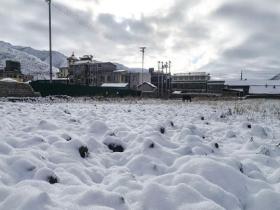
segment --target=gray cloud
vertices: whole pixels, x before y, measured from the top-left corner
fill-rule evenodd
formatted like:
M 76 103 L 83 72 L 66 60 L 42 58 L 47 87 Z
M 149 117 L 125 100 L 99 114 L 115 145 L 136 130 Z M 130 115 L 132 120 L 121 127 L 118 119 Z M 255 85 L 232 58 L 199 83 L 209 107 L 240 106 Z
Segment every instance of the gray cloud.
M 91 11 L 74 9 L 58 3 L 54 3 L 53 14 L 53 36 L 54 48 L 66 54 L 76 50 L 78 54 L 93 53 L 100 59 L 110 59 L 126 64 L 137 65 L 137 50 L 140 45 L 148 46 L 148 56 L 153 57 L 155 66 L 159 58 L 165 55 L 167 51 L 174 53 L 174 60 L 178 54 L 190 58 L 196 64 L 207 55 L 208 45 L 215 49 L 218 54 L 199 70 L 207 71 L 217 77 L 238 77 L 239 71 L 243 68 L 247 69 L 248 77 L 271 77 L 279 72 L 280 42 L 278 35 L 280 31 L 279 25 L 280 23 L 279 4 L 277 0 L 260 1 L 256 0 L 239 1 L 225 1 L 211 14 L 204 17 L 191 19 L 187 16 L 193 8 L 204 1 L 198 0 L 175 0 L 168 10 L 158 11 L 151 15 L 138 18 L 119 18 L 112 14 L 95 14 Z M 32 0 L 4 0 L 0 9 L 0 28 L 1 32 L 0 39 L 14 44 L 29 45 L 35 48 L 48 48 L 48 14 L 47 5 L 44 1 Z M 222 25 L 226 25 L 230 33 L 229 37 L 217 37 L 217 28 Z M 171 46 L 166 47 L 164 43 L 172 37 L 173 42 Z M 241 41 L 229 46 L 228 42 L 237 38 Z M 205 48 L 205 50 L 193 55 L 197 48 Z M 98 3 L 98 1 L 88 0 L 78 0 L 81 1 Z M 174 66 L 181 62 L 173 60 Z M 178 67 L 177 72 L 184 70 Z M 188 65 L 183 68 L 188 69 Z
M 279 46 L 280 42 L 278 35 L 280 33 L 279 22 L 280 24 L 279 3 L 275 5 L 276 1 L 271 0 L 269 1 L 264 1 L 250 0 L 246 2 L 242 1 L 231 2 L 223 4 L 213 15 L 214 20 L 222 20 L 232 26 L 232 38 L 239 37 L 244 37 L 244 39 L 241 43 L 229 48 L 223 49 L 220 54 L 218 60 L 212 62 L 201 69 L 206 70 L 211 69 L 212 72 L 218 71 L 220 75 L 227 75 L 229 72 L 230 77 L 237 77 L 241 69 L 246 69 L 248 78 L 262 78 L 267 79 L 280 72 L 280 63 L 278 62 L 280 54 L 280 50 Z

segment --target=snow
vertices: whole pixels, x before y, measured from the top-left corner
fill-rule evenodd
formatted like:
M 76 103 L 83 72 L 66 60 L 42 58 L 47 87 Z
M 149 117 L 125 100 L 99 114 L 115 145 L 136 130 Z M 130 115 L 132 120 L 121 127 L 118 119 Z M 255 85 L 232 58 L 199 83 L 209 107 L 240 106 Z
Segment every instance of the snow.
M 260 80 L 229 80 L 225 81 L 225 85 L 234 86 L 263 86 L 267 85 L 272 86 L 276 85 L 280 86 L 280 81 L 278 80 L 262 80 L 258 79 Z
M 37 210 L 85 209 L 104 210 L 178 210 L 194 209 L 261 210 L 265 209 L 278 210 L 280 205 L 280 102 L 276 100 L 224 101 L 196 101 L 192 103 L 185 103 L 178 101 L 112 99 L 108 101 L 99 101 L 88 98 L 69 99 L 55 98 L 39 98 L 35 101 L 10 103 L 6 98 L 0 100 L 0 209 Z M 112 144 L 123 148 L 123 152 L 115 152 L 108 147 Z M 84 158 L 78 153 L 81 147 L 88 148 L 88 153 Z
M 103 87 L 111 87 L 124 88 L 128 86 L 128 83 L 104 83 L 100 86 Z
M 48 52 L 46 51 L 42 51 L 33 49 L 28 47 L 24 47 L 14 46 L 8 43 L 1 41 L 0 42 L 0 68 L 5 66 L 5 62 L 6 60 L 10 60 L 19 61 L 21 64 L 21 69 L 24 74 L 30 74 L 34 76 L 39 79 L 49 78 L 49 63 Z M 57 68 L 65 65 L 65 61 L 67 63 L 66 57 L 59 53 L 54 51 L 53 54 L 53 64 L 57 66 L 53 66 L 53 73 L 58 72 Z
M 17 83 L 18 81 L 14 79 L 10 78 L 4 78 L 0 80 L 2 82 L 10 82 L 15 83 L 13 82 Z
M 249 91 L 250 94 L 280 94 L 280 83 L 277 85 L 273 85 L 265 86 L 267 85 L 261 86 L 250 86 Z

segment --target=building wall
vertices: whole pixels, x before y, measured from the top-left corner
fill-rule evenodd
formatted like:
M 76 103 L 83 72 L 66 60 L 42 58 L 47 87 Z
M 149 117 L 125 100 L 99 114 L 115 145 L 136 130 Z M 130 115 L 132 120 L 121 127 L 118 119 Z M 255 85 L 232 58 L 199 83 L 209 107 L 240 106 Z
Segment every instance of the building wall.
M 136 90 L 139 85 L 142 84 L 142 73 L 135 73 L 131 72 L 127 74 L 129 74 L 129 84 L 130 88 Z M 146 82 L 152 83 L 151 82 L 151 74 L 149 73 L 143 73 L 143 83 Z
M 70 65 L 69 70 L 69 83 L 72 84 L 84 85 L 95 86 L 101 86 L 101 84 L 105 83 L 109 83 L 113 82 L 114 76 L 113 72 L 116 70 L 116 66 L 114 64 L 110 63 L 101 63 L 87 62 Z
M 62 67 L 64 68 L 60 68 L 58 74 L 57 72 L 57 77 L 60 78 L 67 78 L 69 74 L 69 70 L 68 67 Z

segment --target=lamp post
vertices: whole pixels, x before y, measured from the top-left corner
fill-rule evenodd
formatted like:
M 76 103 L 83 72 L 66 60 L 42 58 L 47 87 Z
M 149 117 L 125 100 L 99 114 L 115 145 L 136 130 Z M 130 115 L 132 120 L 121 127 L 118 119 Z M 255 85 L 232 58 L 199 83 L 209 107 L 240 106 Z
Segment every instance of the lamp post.
M 140 51 L 142 54 L 142 71 L 141 80 L 141 84 L 143 84 L 143 80 L 144 66 L 144 59 L 145 51 L 146 47 L 140 47 Z
M 52 76 L 53 78 L 52 69 L 52 31 L 51 24 L 52 26 L 51 19 L 51 0 L 46 0 L 47 4 L 48 2 L 49 8 L 49 58 L 50 74 L 50 83 L 52 83 Z

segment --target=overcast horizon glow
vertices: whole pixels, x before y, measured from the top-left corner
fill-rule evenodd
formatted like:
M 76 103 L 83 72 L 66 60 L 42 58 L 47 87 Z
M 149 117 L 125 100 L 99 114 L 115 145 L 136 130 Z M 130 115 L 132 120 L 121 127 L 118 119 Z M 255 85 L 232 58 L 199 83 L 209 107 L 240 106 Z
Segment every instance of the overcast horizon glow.
M 78 57 L 84 54 L 93 54 L 98 60 L 117 62 L 132 67 L 141 67 L 141 56 L 138 47 L 146 45 L 147 49 L 145 60 L 145 68 L 153 67 L 157 68 L 157 61 L 172 61 L 172 72 L 206 71 L 216 78 L 239 78 L 241 69 L 245 69 L 244 73 L 246 78 L 250 79 L 262 78 L 269 79 L 280 72 L 280 41 L 279 37 L 280 27 L 280 2 L 276 0 L 269 0 L 265 1 L 255 0 L 153 0 L 53 0 L 53 49 L 69 55 L 74 51 Z M 0 10 L 0 25 L 1 29 L 0 40 L 6 41 L 16 45 L 30 46 L 39 49 L 48 49 L 48 12 L 45 0 L 3 0 Z

